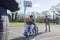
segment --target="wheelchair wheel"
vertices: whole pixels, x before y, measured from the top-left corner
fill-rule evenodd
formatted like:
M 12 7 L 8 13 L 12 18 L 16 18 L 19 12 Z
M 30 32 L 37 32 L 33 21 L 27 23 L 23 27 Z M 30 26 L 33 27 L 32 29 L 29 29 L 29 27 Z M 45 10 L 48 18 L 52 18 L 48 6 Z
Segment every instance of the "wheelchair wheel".
M 36 27 L 36 34 L 38 34 L 38 27 Z
M 38 27 L 35 27 L 33 30 L 33 34 L 36 35 L 38 34 Z

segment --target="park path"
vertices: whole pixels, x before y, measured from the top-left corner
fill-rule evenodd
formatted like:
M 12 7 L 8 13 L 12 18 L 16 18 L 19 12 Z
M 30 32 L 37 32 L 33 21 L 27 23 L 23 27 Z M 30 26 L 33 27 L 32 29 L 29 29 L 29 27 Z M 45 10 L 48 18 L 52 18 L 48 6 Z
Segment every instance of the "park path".
M 46 32 L 44 31 L 45 27 L 42 25 L 43 26 L 38 26 L 39 32 L 37 36 L 34 38 L 30 40 L 60 40 L 60 25 L 51 25 L 51 32 Z M 13 37 L 9 38 L 11 40 L 29 40 L 27 39 L 23 36 L 24 28 L 25 27 L 11 27 L 9 32 L 11 33 L 9 34 L 13 33 L 14 34 Z

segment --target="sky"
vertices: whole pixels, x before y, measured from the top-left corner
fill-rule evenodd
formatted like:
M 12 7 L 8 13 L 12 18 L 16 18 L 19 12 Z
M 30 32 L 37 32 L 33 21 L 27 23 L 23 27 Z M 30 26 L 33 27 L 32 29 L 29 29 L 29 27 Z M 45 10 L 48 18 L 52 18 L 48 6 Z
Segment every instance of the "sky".
M 22 2 L 21 3 L 21 9 L 19 11 L 20 13 L 24 13 L 24 7 L 23 2 L 26 1 L 31 1 L 32 3 L 32 7 L 27 7 L 26 12 L 26 13 L 31 12 L 40 12 L 41 13 L 43 11 L 48 10 L 53 6 L 58 5 L 56 4 L 60 3 L 60 0 L 17 0 L 18 3 Z

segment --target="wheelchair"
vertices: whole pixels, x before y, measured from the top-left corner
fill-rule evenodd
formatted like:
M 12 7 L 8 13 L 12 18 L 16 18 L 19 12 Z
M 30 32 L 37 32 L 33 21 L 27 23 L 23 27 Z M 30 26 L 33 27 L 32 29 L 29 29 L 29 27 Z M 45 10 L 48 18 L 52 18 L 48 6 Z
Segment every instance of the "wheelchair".
M 30 36 L 30 26 L 28 29 L 28 33 L 24 33 L 24 36 L 27 38 L 28 37 L 34 36 L 32 37 L 37 36 L 38 32 L 38 28 L 35 24 L 34 27 L 32 31 L 32 35 Z

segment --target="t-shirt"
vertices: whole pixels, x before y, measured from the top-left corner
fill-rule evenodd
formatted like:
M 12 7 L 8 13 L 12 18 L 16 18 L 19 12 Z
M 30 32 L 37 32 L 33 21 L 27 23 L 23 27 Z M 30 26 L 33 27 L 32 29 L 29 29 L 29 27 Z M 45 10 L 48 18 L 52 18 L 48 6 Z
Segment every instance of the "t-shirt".
M 49 18 L 45 18 L 44 21 L 45 23 L 49 23 L 50 22 Z
M 27 18 L 26 21 L 27 24 L 34 24 L 34 20 L 30 18 Z

